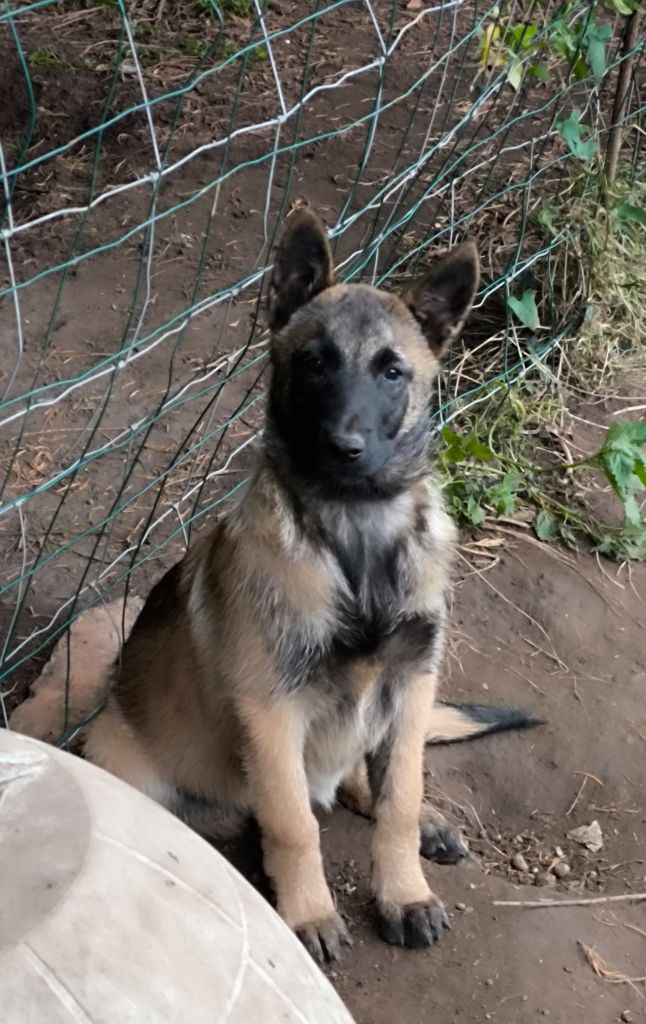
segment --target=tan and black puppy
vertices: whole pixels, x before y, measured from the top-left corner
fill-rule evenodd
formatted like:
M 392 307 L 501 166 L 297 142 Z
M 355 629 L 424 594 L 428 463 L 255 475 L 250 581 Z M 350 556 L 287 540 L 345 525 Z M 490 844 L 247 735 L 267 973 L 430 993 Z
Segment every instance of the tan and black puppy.
M 435 703 L 454 531 L 429 470 L 430 404 L 440 359 L 468 315 L 479 280 L 476 248 L 464 243 L 400 298 L 363 285 L 333 284 L 331 255 L 324 232 L 311 212 L 294 214 L 277 253 L 271 286 L 272 372 L 267 418 L 258 467 L 240 502 L 154 587 L 115 668 L 106 709 L 88 729 L 85 755 L 162 803 L 204 834 L 225 835 L 252 814 L 260 824 L 266 869 L 274 886 L 278 910 L 318 959 L 336 958 L 349 939 L 325 879 L 313 804 L 330 808 L 341 785 L 351 806 L 374 817 L 372 885 L 384 940 L 401 945 L 424 946 L 440 939 L 449 922 L 422 871 L 419 851 L 452 861 L 465 852 L 458 834 L 431 817 L 422 820 L 424 742 L 447 741 L 528 723 L 521 715 L 478 707 L 457 708 Z

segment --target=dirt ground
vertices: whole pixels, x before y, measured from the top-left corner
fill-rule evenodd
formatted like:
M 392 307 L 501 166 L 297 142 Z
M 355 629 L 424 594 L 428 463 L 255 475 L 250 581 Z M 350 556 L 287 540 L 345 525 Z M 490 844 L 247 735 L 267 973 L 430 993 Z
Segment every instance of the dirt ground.
M 386 99 L 404 95 L 435 46 L 438 56 L 453 30 L 458 40 L 472 25 L 473 5 L 465 4 L 454 29 L 448 19 L 409 36 L 382 83 L 374 71 L 314 100 L 304 113 L 297 160 L 281 155 L 271 169 L 272 132 L 242 134 L 224 153 L 203 153 L 166 181 L 157 197 L 158 211 L 189 198 L 185 207 L 158 223 L 154 238 L 134 228 L 147 218 L 151 191 L 123 193 L 94 208 L 84 220 L 71 216 L 42 223 L 13 241 L 26 347 L 14 376 L 16 343 L 10 297 L 0 297 L 0 385 L 26 414 L 0 433 L 0 502 L 30 494 L 23 516 L 5 515 L 0 522 L 0 556 L 11 585 L 0 599 L 0 635 L 8 650 L 24 642 L 4 683 L 8 709 L 22 700 L 47 651 L 25 660 L 62 620 L 56 613 L 79 590 L 79 608 L 110 586 L 119 592 L 121 571 L 138 561 L 132 589 L 143 594 L 182 551 L 181 515 L 202 509 L 243 477 L 249 450 L 235 453 L 255 432 L 264 365 L 257 322 L 257 283 L 218 303 L 213 299 L 265 260 L 264 201 L 272 227 L 302 195 L 332 224 L 346 200 L 348 216 L 416 155 L 430 127 L 435 141 L 447 136 L 470 101 L 473 52 L 456 51 L 459 80 L 438 67 L 413 101 L 393 105 L 377 119 L 328 139 L 318 137 L 370 108 L 380 88 Z M 624 902 L 555 910 L 496 907 L 493 901 L 602 896 L 646 891 L 646 644 L 646 567 L 617 565 L 539 545 L 529 528 L 504 526 L 463 543 L 444 693 L 452 698 L 533 710 L 546 723 L 532 731 L 428 751 L 428 793 L 468 835 L 474 858 L 458 867 L 429 866 L 429 879 L 450 910 L 454 929 L 439 948 L 417 953 L 389 948 L 375 937 L 367 883 L 369 824 L 340 809 L 322 822 L 329 875 L 356 945 L 329 975 L 360 1024 L 528 1023 L 544 1017 L 563 1024 L 646 1020 L 646 916 L 641 906 Z M 428 196 L 413 224 L 401 228 L 379 254 L 382 267 L 482 199 L 483 208 L 470 227 L 486 239 L 485 280 L 496 277 L 490 254 L 533 245 L 530 226 L 518 242 L 509 209 L 488 201 L 501 183 L 520 182 L 559 149 L 548 141 L 508 161 L 499 154 L 530 129 L 507 130 L 477 152 L 479 175 L 450 188 L 467 148 L 486 137 L 511 111 L 544 103 L 541 82 L 532 97 L 500 94 L 402 191 L 363 219 L 338 245 L 338 258 L 363 250 L 383 222 Z M 39 112 L 29 157 L 66 143 L 96 123 L 108 93 L 115 32 L 108 7 L 100 5 L 59 25 L 32 18 L 21 37 L 29 58 L 55 43 L 66 64 L 31 66 Z M 13 198 L 18 224 L 121 184 L 152 166 L 145 117 L 139 112 L 105 132 L 94 183 L 92 145 L 75 146 L 23 176 Z M 205 83 L 199 103 L 192 93 L 178 116 L 169 102 L 154 108 L 169 163 L 228 129 L 234 72 Z M 0 106 L 0 124 L 12 166 L 28 121 L 28 103 L 19 81 L 12 41 L 4 25 L 0 27 L 0 91 L 12 100 Z M 346 65 L 338 57 L 357 12 L 341 7 L 322 23 L 310 85 L 325 83 Z M 276 113 L 276 91 L 269 67 L 261 62 L 249 66 L 235 125 L 244 128 Z M 169 88 L 191 69 L 186 53 L 170 59 L 159 43 L 144 63 L 151 96 Z M 288 103 L 299 95 L 305 31 L 275 43 Z M 595 821 L 602 827 L 603 847 L 595 854 L 567 838 L 568 831 Z M 352 64 L 375 57 L 368 20 L 352 52 Z M 113 110 L 138 101 L 128 73 L 117 81 Z M 280 29 L 293 20 L 285 4 L 270 5 L 270 29 Z M 205 306 L 178 334 L 162 334 L 197 301 Z M 181 500 L 215 465 L 222 471 L 184 507 Z M 33 385 L 57 402 L 37 408 L 24 398 Z M 123 430 L 161 411 L 161 416 L 124 439 Z M 69 273 L 51 270 L 72 253 L 80 257 Z M 23 568 L 35 570 L 26 587 L 10 589 Z M 149 539 L 144 530 L 161 511 L 170 513 Z M 99 364 L 108 368 L 101 379 L 75 382 Z M 216 204 L 208 183 L 226 173 Z M 535 115 L 525 123 L 537 137 L 543 125 Z M 571 870 L 559 882 L 551 869 L 565 863 Z M 391 3 L 374 5 L 384 25 Z M 402 4 L 394 28 L 412 16 Z M 363 179 L 355 192 L 354 179 L 365 155 Z M 113 247 L 84 258 L 100 242 Z M 510 866 L 519 853 L 529 870 Z M 142 253 L 152 276 L 140 275 Z M 0 289 L 10 280 L 0 266 Z
M 441 946 L 419 953 L 385 947 L 374 935 L 366 880 L 369 825 L 340 809 L 325 824 L 325 848 L 339 903 L 352 928 L 356 944 L 344 963 L 329 973 L 360 1024 L 424 1024 L 437 1021 L 524 1024 L 547 1017 L 560 1024 L 645 1020 L 646 924 L 643 905 L 611 902 L 583 908 L 531 909 L 496 907 L 493 901 L 591 897 L 646 891 L 646 710 L 643 702 L 646 683 L 646 572 L 642 566 L 618 568 L 589 556 L 573 559 L 538 544 L 529 533 L 514 533 L 489 560 L 491 567 L 467 572 L 456 591 L 453 611 L 454 631 L 444 692 L 456 700 L 474 700 L 530 709 L 547 723 L 532 731 L 486 738 L 472 744 L 432 749 L 427 754 L 429 792 L 450 817 L 466 826 L 475 858 L 457 867 L 430 865 L 429 882 L 450 909 L 453 929 Z M 594 854 L 567 838 L 568 831 L 595 821 L 601 826 L 604 846 Z M 597 977 L 584 953 L 584 946 L 603 958 L 609 977 Z M 546 873 L 560 855 L 572 870 L 562 882 Z M 513 855 L 522 852 L 530 872 L 522 876 L 510 866 Z M 613 983 L 612 976 L 638 980 Z

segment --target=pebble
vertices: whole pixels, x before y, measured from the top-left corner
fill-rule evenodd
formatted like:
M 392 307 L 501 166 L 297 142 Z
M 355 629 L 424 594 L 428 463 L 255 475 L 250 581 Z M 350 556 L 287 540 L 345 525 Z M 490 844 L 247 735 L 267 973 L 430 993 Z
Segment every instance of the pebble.
M 462 902 L 459 902 L 455 904 L 456 911 L 457 910 L 463 913 L 466 909 L 466 904 Z
M 621 1021 L 627 1024 L 631 1024 L 634 1020 L 634 1016 L 630 1010 L 624 1010 L 621 1015 Z
M 555 876 L 559 879 L 563 879 L 569 875 L 571 871 L 570 865 L 566 862 L 560 862 L 555 864 L 552 870 Z
M 529 867 L 525 858 L 521 853 L 515 853 L 511 860 L 511 864 L 513 868 L 523 873 L 529 873 Z

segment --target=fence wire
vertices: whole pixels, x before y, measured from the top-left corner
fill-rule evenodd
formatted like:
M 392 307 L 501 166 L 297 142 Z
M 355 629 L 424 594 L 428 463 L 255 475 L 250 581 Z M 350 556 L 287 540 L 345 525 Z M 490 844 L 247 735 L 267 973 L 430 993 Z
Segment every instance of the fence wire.
M 556 252 L 567 244 L 569 224 L 559 223 L 552 198 L 595 163 L 607 138 L 619 63 L 631 60 L 630 88 L 623 115 L 629 173 L 643 173 L 643 33 L 628 53 L 621 50 L 625 16 L 600 3 L 508 3 L 342 0 L 296 4 L 250 0 L 158 0 L 128 5 L 122 0 L 40 0 L 32 4 L 6 1 L 0 16 L 0 171 L 3 190 L 0 344 L 0 680 L 3 719 L 53 638 L 62 634 L 81 611 L 129 588 L 142 593 L 185 548 L 193 532 L 243 485 L 260 421 L 268 350 L 261 291 L 277 234 L 292 206 L 309 201 L 329 227 L 339 278 L 394 288 L 467 233 L 479 242 L 485 278 L 459 367 L 442 385 L 440 414 L 445 420 L 544 361 L 573 332 L 549 273 Z M 541 330 L 530 331 L 513 317 L 507 299 L 538 288 Z

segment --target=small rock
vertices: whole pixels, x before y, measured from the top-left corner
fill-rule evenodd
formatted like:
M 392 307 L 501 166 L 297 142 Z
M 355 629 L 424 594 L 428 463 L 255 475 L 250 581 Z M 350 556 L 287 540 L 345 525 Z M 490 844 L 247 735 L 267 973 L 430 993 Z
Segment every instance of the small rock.
M 550 1010 L 546 1008 L 542 1008 L 540 1012 L 542 1016 L 546 1016 L 544 1017 L 550 1016 Z
M 634 1016 L 630 1010 L 624 1010 L 621 1015 L 621 1021 L 627 1024 L 631 1024 L 634 1020 Z
M 560 846 L 556 846 L 555 849 L 555 855 L 560 858 L 564 857 L 564 852 Z
M 458 902 L 455 906 L 456 910 L 463 912 L 466 910 L 466 904 L 462 902 Z
M 525 858 L 521 853 L 515 853 L 511 860 L 511 866 L 515 869 L 523 873 L 529 873 L 529 867 Z
M 469 905 L 465 907 L 465 912 L 464 910 L 465 915 L 468 915 L 474 912 L 474 908 Z
M 545 873 L 538 879 L 538 883 L 548 887 L 554 887 L 557 880 L 553 873 Z
M 559 862 L 552 867 L 553 874 L 559 879 L 563 879 L 571 873 L 571 869 L 570 865 L 566 862 Z
M 486 986 L 491 987 L 494 985 L 493 979 L 489 978 L 490 979 L 486 979 L 485 984 Z

